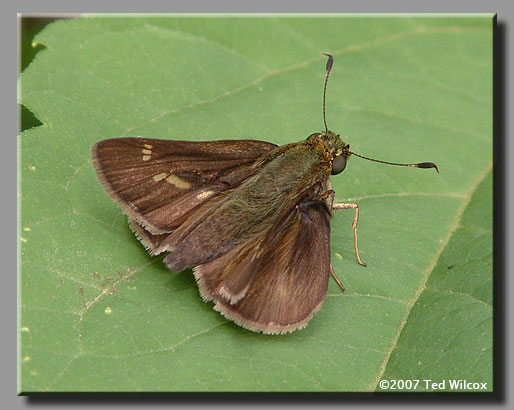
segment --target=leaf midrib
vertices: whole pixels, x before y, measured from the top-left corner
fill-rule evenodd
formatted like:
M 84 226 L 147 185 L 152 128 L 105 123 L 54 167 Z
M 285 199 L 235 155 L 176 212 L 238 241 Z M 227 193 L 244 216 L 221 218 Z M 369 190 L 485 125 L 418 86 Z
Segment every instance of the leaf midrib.
M 412 309 L 422 293 L 426 288 L 426 284 L 433 270 L 437 265 L 438 260 L 441 254 L 448 244 L 454 232 L 459 226 L 463 215 L 469 204 L 474 193 L 480 184 L 488 175 L 492 168 L 492 160 L 475 181 L 465 196 L 462 203 L 455 216 L 448 230 L 446 235 L 431 261 L 426 268 L 425 273 L 417 289 L 412 298 L 408 301 L 406 311 L 399 325 L 390 347 L 387 352 L 376 378 L 369 387 L 368 391 L 376 391 L 379 383 L 387 367 L 387 365 L 392 353 L 396 347 L 400 338 L 403 329 L 407 322 Z

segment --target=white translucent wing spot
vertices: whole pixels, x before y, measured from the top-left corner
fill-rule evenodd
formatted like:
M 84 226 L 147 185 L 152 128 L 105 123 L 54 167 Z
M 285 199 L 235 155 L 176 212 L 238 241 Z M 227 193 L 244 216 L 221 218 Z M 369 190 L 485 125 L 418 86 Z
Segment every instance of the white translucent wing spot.
M 146 148 L 151 147 L 148 149 L 142 149 L 142 153 L 143 155 L 142 159 L 143 161 L 147 161 L 151 159 L 151 157 L 152 153 L 151 148 L 153 146 L 146 144 L 145 145 Z
M 187 189 L 190 187 L 190 183 L 181 179 L 177 176 L 173 174 L 170 174 L 166 179 L 167 182 L 173 185 L 178 188 L 183 189 Z
M 213 195 L 214 193 L 214 191 L 206 191 L 202 192 L 197 195 L 197 199 L 198 199 L 202 200 L 207 198 Z
M 161 173 L 159 174 L 158 174 L 154 176 L 153 175 L 153 180 L 157 182 L 163 180 L 165 177 L 166 179 L 167 173 Z

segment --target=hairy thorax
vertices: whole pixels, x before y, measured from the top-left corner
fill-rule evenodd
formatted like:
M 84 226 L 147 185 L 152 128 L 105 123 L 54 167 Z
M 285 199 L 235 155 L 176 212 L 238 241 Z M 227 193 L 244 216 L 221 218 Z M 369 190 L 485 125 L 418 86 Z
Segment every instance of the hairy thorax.
M 312 186 L 313 181 L 327 181 L 330 173 L 324 165 L 324 155 L 311 144 L 306 142 L 302 144 L 293 144 L 279 148 L 279 152 L 271 152 L 259 172 L 251 177 L 235 190 L 227 194 L 230 199 L 224 203 L 217 213 L 227 216 L 238 223 L 232 223 L 230 229 L 237 229 L 240 234 L 244 232 L 252 233 L 260 231 L 275 220 L 285 208 L 290 207 L 292 202 L 302 199 L 306 187 Z

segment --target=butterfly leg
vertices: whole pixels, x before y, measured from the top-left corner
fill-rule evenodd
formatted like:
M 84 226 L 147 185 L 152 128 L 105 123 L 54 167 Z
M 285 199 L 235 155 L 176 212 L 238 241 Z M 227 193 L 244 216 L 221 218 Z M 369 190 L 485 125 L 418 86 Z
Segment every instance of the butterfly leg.
M 321 201 L 327 198 L 331 198 L 333 201 L 334 194 L 335 196 L 335 191 L 330 189 L 331 190 L 328 190 L 314 199 L 317 201 Z
M 342 209 L 355 209 L 355 215 L 354 220 L 352 225 L 354 233 L 354 241 L 355 253 L 359 264 L 363 266 L 367 266 L 367 264 L 363 262 L 360 258 L 358 249 L 357 232 L 357 224 L 358 220 L 359 210 L 358 204 L 354 203 L 333 203 L 331 208 L 335 210 Z
M 333 269 L 332 264 L 330 264 L 330 270 L 333 277 L 344 293 L 345 289 L 346 290 L 344 286 L 339 279 L 335 273 Z

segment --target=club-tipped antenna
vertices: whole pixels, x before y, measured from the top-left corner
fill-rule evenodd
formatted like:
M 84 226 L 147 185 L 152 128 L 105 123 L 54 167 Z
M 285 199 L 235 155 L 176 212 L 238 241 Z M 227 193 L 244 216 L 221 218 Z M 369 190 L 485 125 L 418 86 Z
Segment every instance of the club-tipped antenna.
M 391 162 L 380 160 L 375 159 L 358 154 L 348 150 L 349 153 L 361 158 L 371 161 L 389 165 L 403 166 L 419 168 L 435 168 L 438 174 L 439 172 L 438 166 L 435 163 L 429 162 L 411 163 L 413 164 Z M 323 118 L 326 131 L 328 133 L 328 128 L 326 118 L 326 92 L 328 80 L 333 64 L 334 59 L 332 55 L 327 53 L 322 53 L 329 58 L 328 59 L 326 67 L 326 76 L 324 85 L 323 96 Z
M 326 111 L 325 107 L 326 97 L 326 92 L 328 80 L 332 68 L 333 62 L 333 57 L 332 55 L 327 53 L 322 53 L 327 56 L 328 56 L 328 59 L 326 67 L 326 77 L 324 86 L 323 97 L 323 117 L 324 123 L 326 130 L 326 132 L 328 132 L 328 128 L 326 118 Z
M 390 165 L 403 166 L 421 168 L 435 168 L 438 173 L 439 173 L 438 167 L 435 163 L 429 162 L 411 163 L 413 164 L 401 163 L 397 163 L 380 160 L 375 159 L 364 156 L 351 151 L 347 151 L 351 154 L 364 159 L 367 160 L 371 161 Z

